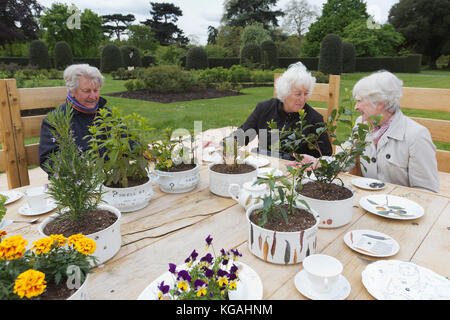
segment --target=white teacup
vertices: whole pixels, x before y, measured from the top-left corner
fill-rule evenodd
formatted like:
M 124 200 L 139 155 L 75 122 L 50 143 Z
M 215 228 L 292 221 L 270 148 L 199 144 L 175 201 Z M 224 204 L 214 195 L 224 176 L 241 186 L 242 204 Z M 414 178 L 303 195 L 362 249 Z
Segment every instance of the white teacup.
M 44 186 L 40 187 L 36 187 L 28 189 L 23 193 L 25 193 L 25 197 L 31 210 L 35 211 L 39 211 L 44 210 L 47 206 L 47 200 L 49 197 Z
M 331 256 L 320 254 L 314 254 L 307 257 L 303 260 L 303 266 L 311 285 L 313 290 L 319 293 L 326 293 L 330 292 L 334 285 L 336 284 L 339 277 L 343 270 L 343 266 L 340 261 L 335 258 Z
M 233 199 L 246 209 L 255 204 L 261 201 L 259 197 L 263 198 L 265 196 L 269 194 L 269 190 L 267 189 L 265 185 L 253 185 L 254 180 L 243 183 L 242 187 L 238 184 L 230 184 L 228 190 L 229 193 Z

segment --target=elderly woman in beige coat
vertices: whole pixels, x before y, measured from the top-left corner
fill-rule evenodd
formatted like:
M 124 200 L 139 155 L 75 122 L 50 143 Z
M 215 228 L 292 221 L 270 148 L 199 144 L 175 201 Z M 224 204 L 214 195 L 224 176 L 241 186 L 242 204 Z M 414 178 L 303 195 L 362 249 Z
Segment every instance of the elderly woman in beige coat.
M 402 88 L 403 82 L 393 74 L 387 71 L 379 71 L 359 80 L 353 88 L 353 96 L 356 100 L 355 109 L 362 113 L 355 123 L 370 121 L 369 116 L 382 115 L 381 122 L 367 138 L 373 142 L 365 149 L 365 154 L 370 158 L 370 162 L 361 159 L 361 172 L 364 177 L 374 178 L 383 181 L 409 187 L 418 188 L 435 192 L 439 192 L 439 180 L 436 156 L 436 148 L 427 129 L 423 126 L 404 115 L 400 109 L 399 101 L 402 95 Z M 303 162 L 316 161 L 318 160 L 306 156 Z

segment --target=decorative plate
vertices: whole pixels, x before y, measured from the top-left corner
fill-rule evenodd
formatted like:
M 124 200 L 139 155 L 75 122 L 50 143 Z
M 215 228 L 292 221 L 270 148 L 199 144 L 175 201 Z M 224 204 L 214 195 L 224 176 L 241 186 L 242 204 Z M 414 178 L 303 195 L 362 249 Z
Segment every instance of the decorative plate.
M 25 195 L 21 192 L 14 190 L 6 190 L 8 191 L 4 191 L 0 192 L 0 194 L 1 194 L 7 197 L 5 204 L 6 205 L 16 201 Z
M 386 257 L 395 255 L 399 250 L 399 244 L 391 237 L 383 233 L 372 230 L 350 230 L 344 237 L 344 241 L 351 249 L 363 254 L 370 256 L 377 257 Z
M 229 296 L 230 300 L 261 300 L 263 295 L 263 287 L 262 282 L 258 274 L 249 266 L 241 262 L 234 262 L 241 270 L 238 274 L 240 281 L 238 282 L 237 289 L 229 292 Z M 144 289 L 138 297 L 138 300 L 158 300 L 158 295 L 159 291 L 158 286 L 163 280 L 165 284 L 172 285 L 175 280 L 173 275 L 168 270 L 152 282 Z M 187 264 L 185 264 L 178 267 L 180 270 L 185 268 Z
M 379 180 L 368 178 L 356 178 L 351 181 L 353 185 L 362 189 L 371 190 L 381 190 L 387 187 L 387 185 L 383 182 Z
M 402 299 L 415 300 L 450 300 L 450 281 L 444 277 L 426 268 L 416 265 L 415 263 L 396 260 L 381 260 L 369 264 L 362 273 L 362 282 L 370 294 L 375 298 L 381 300 L 398 300 Z
M 305 270 L 299 271 L 294 278 L 294 284 L 297 290 L 303 295 L 308 298 L 312 300 L 342 300 L 346 299 L 349 295 L 351 291 L 351 286 L 347 279 L 343 275 L 339 275 L 339 279 L 333 288 L 327 293 L 319 293 L 314 290 L 310 285 L 310 281 L 307 277 Z
M 53 210 L 57 207 L 57 205 L 55 201 L 51 199 L 47 200 L 47 206 L 39 210 L 35 210 L 31 209 L 28 203 L 26 203 L 19 208 L 18 212 L 23 215 L 28 216 L 32 216 L 44 214 Z
M 424 215 L 424 208 L 415 202 L 405 198 L 391 195 L 383 194 L 378 195 L 371 195 L 363 197 L 358 201 L 361 207 L 370 212 L 377 215 L 388 218 L 394 219 L 405 220 L 416 219 Z

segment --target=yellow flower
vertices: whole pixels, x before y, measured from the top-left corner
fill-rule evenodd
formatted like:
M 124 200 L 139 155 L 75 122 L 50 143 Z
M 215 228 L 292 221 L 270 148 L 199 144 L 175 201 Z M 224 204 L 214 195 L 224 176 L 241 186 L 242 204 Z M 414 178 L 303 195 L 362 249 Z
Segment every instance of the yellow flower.
M 34 269 L 29 269 L 18 276 L 15 282 L 14 291 L 20 298 L 26 297 L 29 298 L 40 295 L 44 291 L 46 287 L 45 274 L 39 271 L 33 270 Z
M 66 238 L 61 234 L 53 234 L 49 236 L 49 237 L 55 241 L 58 241 L 58 245 L 60 246 L 64 246 L 66 244 L 67 240 L 67 238 Z
M 0 239 L 6 235 L 8 233 L 6 231 L 0 230 Z
M 229 289 L 233 290 L 234 289 L 237 287 L 237 284 L 235 280 L 234 280 L 230 282 L 229 285 Z
M 40 239 L 37 241 L 33 242 L 33 247 L 30 249 L 35 250 L 36 255 L 37 254 L 48 253 L 51 249 L 53 245 L 54 241 L 52 238 L 48 237 Z
M 219 278 L 217 279 L 220 287 L 228 285 L 228 278 L 226 275 L 224 276 L 217 277 Z
M 97 247 L 95 241 L 89 238 L 83 238 L 85 239 L 81 239 L 76 243 L 75 248 L 76 250 L 85 255 L 90 255 L 94 253 Z
M 77 234 L 70 236 L 68 239 L 68 245 L 75 245 L 76 243 L 79 239 L 85 238 L 86 237 L 82 234 Z
M 22 257 L 26 249 L 25 246 L 29 243 L 19 235 L 18 235 L 3 239 L 0 243 L 0 259 L 13 260 Z
M 177 287 L 182 290 L 185 291 L 188 289 L 188 283 L 185 281 L 179 281 Z

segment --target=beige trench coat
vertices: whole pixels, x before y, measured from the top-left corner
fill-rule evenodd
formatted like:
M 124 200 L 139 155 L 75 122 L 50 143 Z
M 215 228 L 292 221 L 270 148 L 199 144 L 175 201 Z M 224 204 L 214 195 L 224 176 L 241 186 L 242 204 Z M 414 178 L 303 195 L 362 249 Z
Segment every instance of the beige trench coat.
M 361 158 L 361 169 L 363 176 L 377 179 L 387 182 L 405 186 L 423 189 L 435 192 L 439 192 L 439 180 L 436 156 L 436 148 L 431 138 L 429 131 L 424 127 L 406 116 L 399 110 L 394 115 L 391 123 L 389 127 L 379 140 L 377 147 L 372 143 L 366 148 L 365 153 L 370 159 L 370 164 Z M 362 121 L 360 116 L 356 123 Z M 367 168 L 365 172 L 363 165 Z

